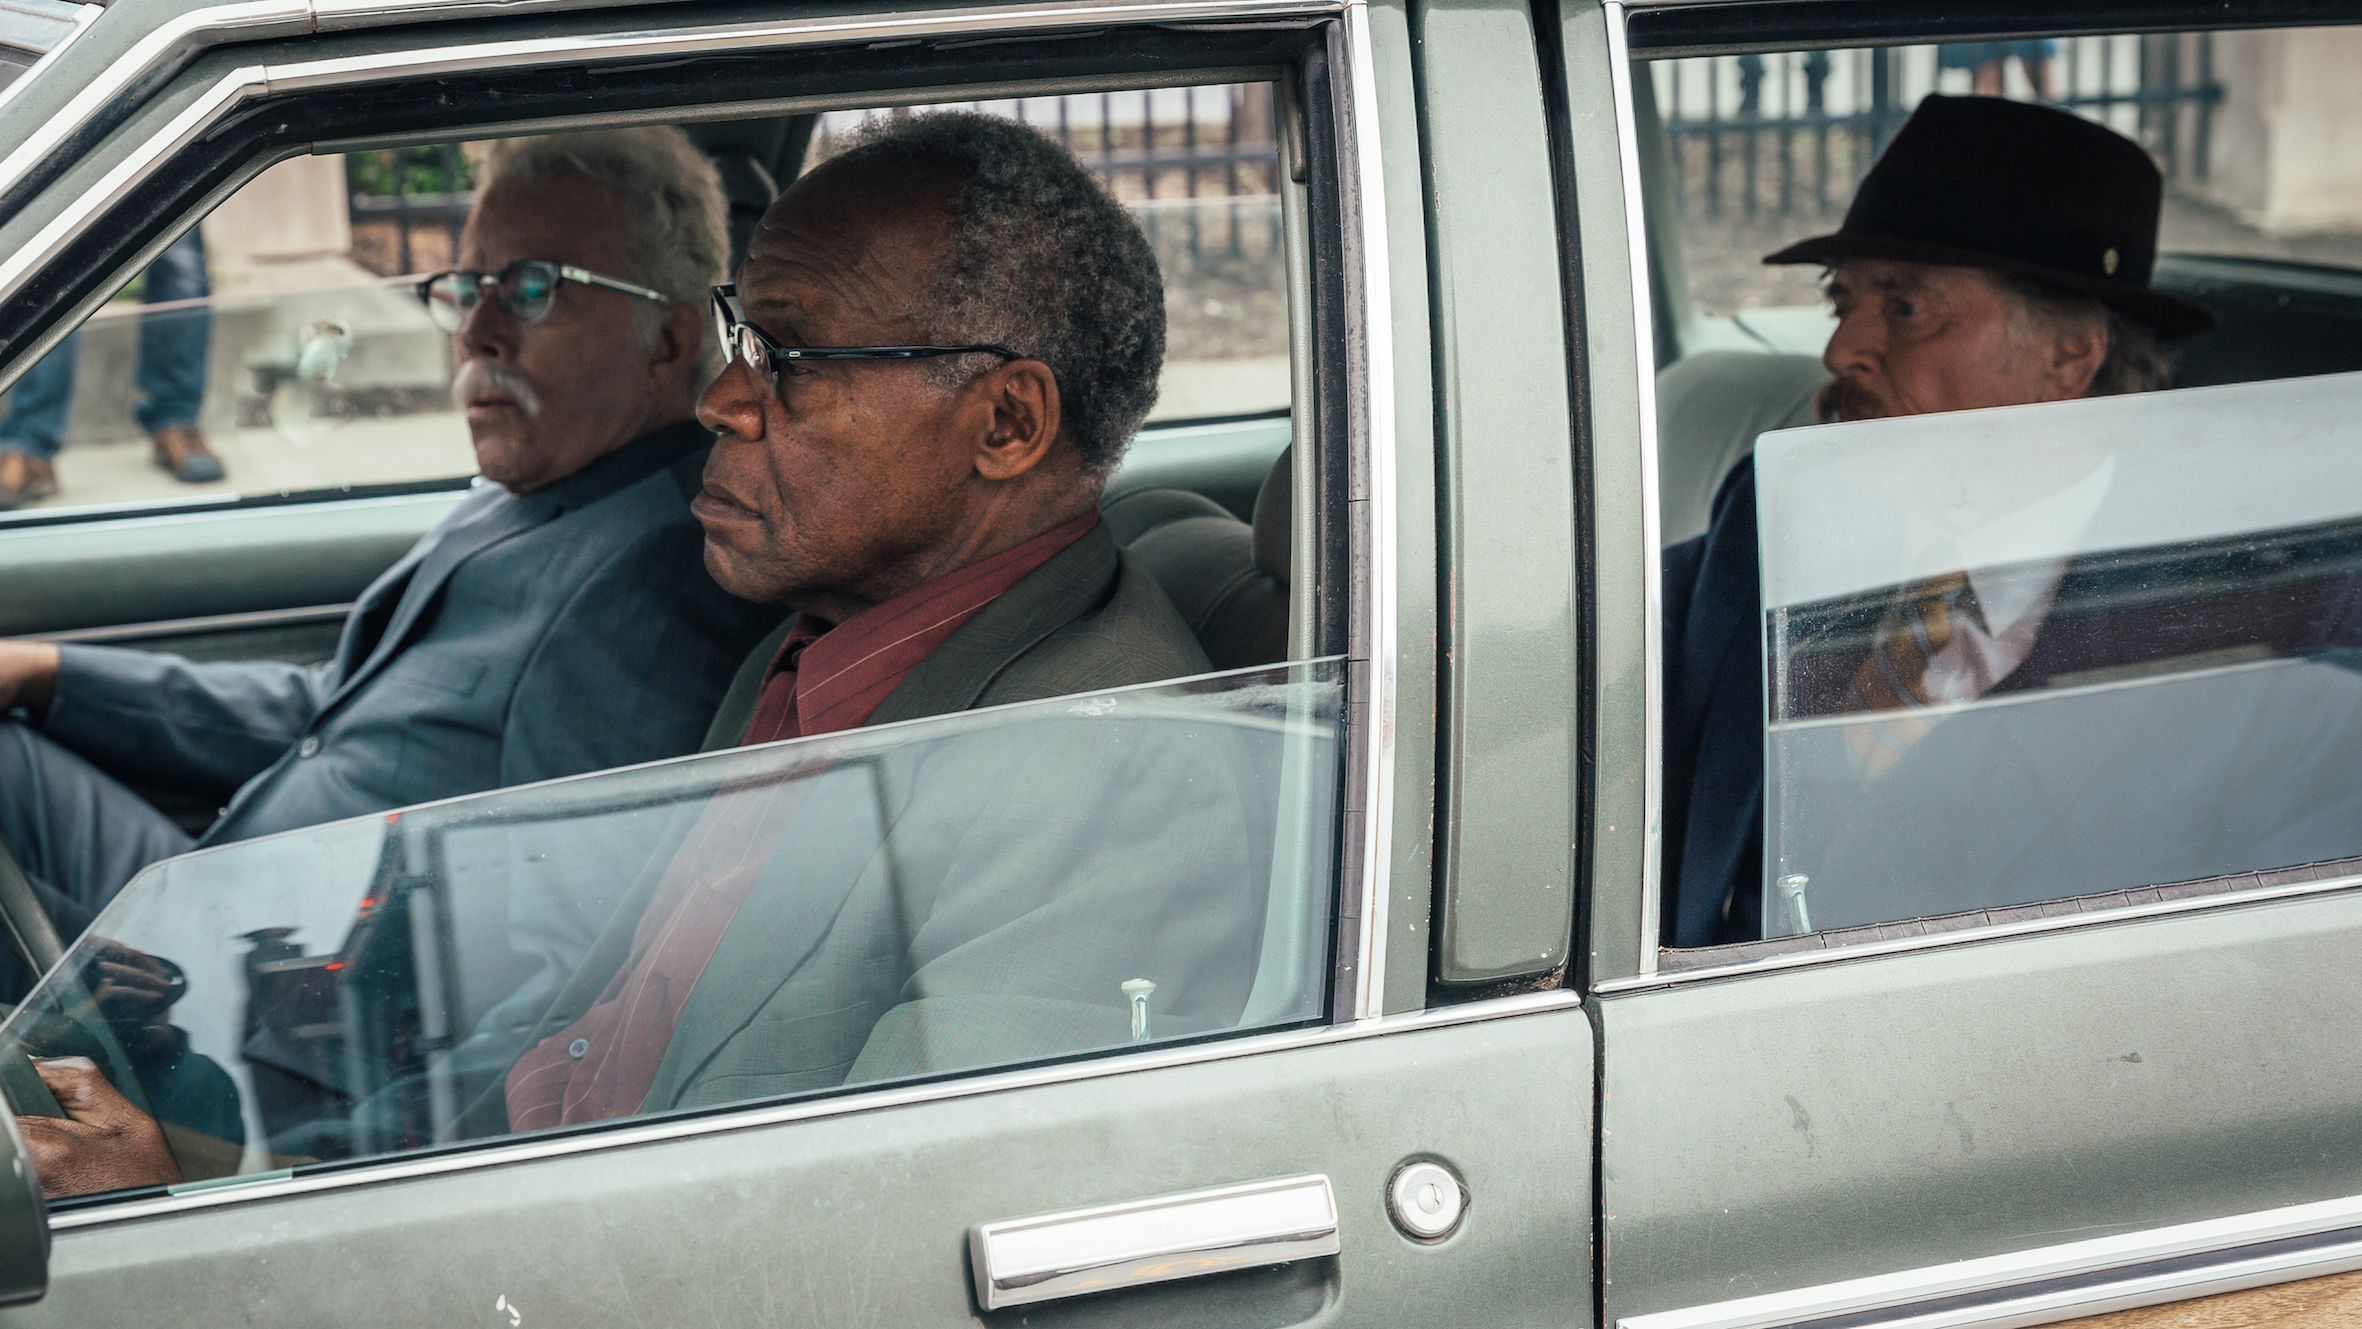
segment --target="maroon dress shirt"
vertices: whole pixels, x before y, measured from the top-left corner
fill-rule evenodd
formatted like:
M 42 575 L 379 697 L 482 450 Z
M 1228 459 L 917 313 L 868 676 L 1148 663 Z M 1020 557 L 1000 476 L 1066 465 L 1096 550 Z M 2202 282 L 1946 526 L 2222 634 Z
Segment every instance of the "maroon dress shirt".
M 506 1078 L 506 1103 L 511 1129 L 519 1131 L 621 1117 L 640 1110 L 684 1006 L 761 872 L 785 837 L 808 787 L 803 766 L 717 791 L 676 854 L 639 922 L 629 957 L 586 1015 L 522 1055 Z M 998 596 L 1087 533 L 1100 520 L 1094 511 L 990 558 L 935 579 L 833 626 L 800 616 L 768 668 L 754 717 L 740 742 L 747 746 L 859 727 L 920 662 Z

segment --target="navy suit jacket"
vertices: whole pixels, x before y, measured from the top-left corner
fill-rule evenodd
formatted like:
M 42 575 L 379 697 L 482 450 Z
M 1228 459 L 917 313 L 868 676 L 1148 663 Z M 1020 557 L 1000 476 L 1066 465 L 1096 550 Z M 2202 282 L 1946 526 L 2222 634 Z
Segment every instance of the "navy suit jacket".
M 1665 549 L 1663 559 L 1664 686 L 1662 880 L 1666 886 L 1661 944 L 1688 948 L 1759 937 L 1765 717 L 1755 486 L 1751 456 L 1738 464 L 1715 496 L 1708 533 Z
M 458 795 L 679 755 L 695 749 L 741 658 L 783 613 L 729 597 L 703 570 L 701 529 L 690 513 L 711 436 L 685 421 L 649 434 L 553 485 L 520 496 L 483 483 L 355 602 L 333 658 L 311 668 L 270 661 L 206 663 L 125 648 L 66 646 L 45 732 L 110 772 L 134 782 L 227 797 L 227 808 L 200 843 L 221 843 Z

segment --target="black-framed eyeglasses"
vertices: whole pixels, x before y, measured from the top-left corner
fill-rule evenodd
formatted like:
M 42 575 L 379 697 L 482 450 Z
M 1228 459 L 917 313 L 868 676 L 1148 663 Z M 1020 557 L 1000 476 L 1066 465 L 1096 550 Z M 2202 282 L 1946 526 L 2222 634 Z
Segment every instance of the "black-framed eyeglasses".
M 528 259 L 511 263 L 495 273 L 449 270 L 433 274 L 416 283 L 415 291 L 439 329 L 456 333 L 489 289 L 520 324 L 532 325 L 548 316 L 560 285 L 567 281 L 602 287 L 644 300 L 665 304 L 669 298 L 652 289 L 550 260 Z
M 754 381 L 776 395 L 779 391 L 778 374 L 788 365 L 800 362 L 924 359 L 967 354 L 991 354 L 1007 360 L 1026 358 L 1015 351 L 993 344 L 842 347 L 786 347 L 744 320 L 733 283 L 711 288 L 717 338 L 727 358 L 743 361 Z

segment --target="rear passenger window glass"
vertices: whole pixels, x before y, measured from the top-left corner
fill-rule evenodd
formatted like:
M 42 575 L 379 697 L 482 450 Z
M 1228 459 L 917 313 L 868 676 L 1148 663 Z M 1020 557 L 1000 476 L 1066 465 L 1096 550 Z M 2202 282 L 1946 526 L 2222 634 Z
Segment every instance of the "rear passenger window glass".
M 1633 84 L 1655 309 L 1665 768 L 1661 944 L 1675 953 L 1830 933 L 1827 945 L 2344 875 L 2362 868 L 2362 729 L 2352 725 L 2362 636 L 2362 496 L 2346 435 L 2362 394 L 2362 168 L 2326 145 L 2350 141 L 2357 121 L 2346 73 L 2362 55 L 2362 27 L 2043 35 L 1951 43 L 1781 49 L 1640 61 Z M 2080 375 L 2034 387 L 2019 351 L 2075 341 L 2093 349 Z
M 2161 898 L 2155 887 L 2225 890 L 2225 879 L 2362 857 L 2362 474 L 2341 439 L 2362 407 L 2362 374 L 1906 418 L 1767 434 L 1755 451 L 1770 695 L 1763 930 L 1775 936 L 1982 911 L 2078 896 L 2136 903 Z
M 812 1094 L 1241 1032 L 1314 1018 L 1324 1010 L 1342 722 L 1341 665 L 1328 660 L 1050 700 L 751 748 L 483 795 L 241 843 L 166 861 L 138 876 L 0 1030 L 0 1073 L 18 1110 L 48 1114 L 25 1057 L 90 1056 L 125 1096 L 161 1121 L 185 1183 L 373 1157 L 539 1129 Z M 636 965 L 651 934 L 703 929 L 702 961 Z M 618 991 L 634 1011 L 665 1005 L 672 1019 L 600 1021 Z M 623 976 L 660 974 L 647 1006 Z

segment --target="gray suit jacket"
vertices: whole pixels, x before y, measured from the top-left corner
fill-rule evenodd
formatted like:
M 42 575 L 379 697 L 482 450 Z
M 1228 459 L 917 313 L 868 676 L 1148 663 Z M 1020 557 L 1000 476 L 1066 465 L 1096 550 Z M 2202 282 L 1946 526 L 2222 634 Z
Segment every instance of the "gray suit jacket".
M 1155 721 L 1111 723 L 1096 711 L 1068 721 L 1043 716 L 914 742 L 825 771 L 692 992 L 642 1110 L 657 1111 L 1123 1043 L 1130 1019 L 1119 984 L 1134 976 L 1154 979 L 1160 1036 L 1234 1022 L 1252 981 L 1268 865 L 1267 830 L 1220 737 Z M 869 725 L 1204 673 L 1204 654 L 1151 576 L 1121 552 L 1101 526 L 1013 588 L 956 633 L 890 694 Z M 628 956 L 634 929 L 672 854 L 657 854 L 527 1045 L 581 1018 Z M 714 729 L 719 746 L 742 732 L 769 648 L 757 648 Z M 460 1124 L 463 1136 L 505 1130 L 497 1089 Z
M 46 733 L 129 781 L 228 797 L 228 806 L 200 843 L 220 843 L 462 794 L 674 756 L 694 747 L 738 660 L 780 613 L 734 599 L 714 584 L 702 566 L 702 533 L 686 503 L 698 490 L 710 437 L 691 423 L 655 431 L 550 487 L 520 496 L 482 484 L 356 601 L 332 660 L 307 668 L 273 662 L 202 663 L 133 649 L 66 646 Z

